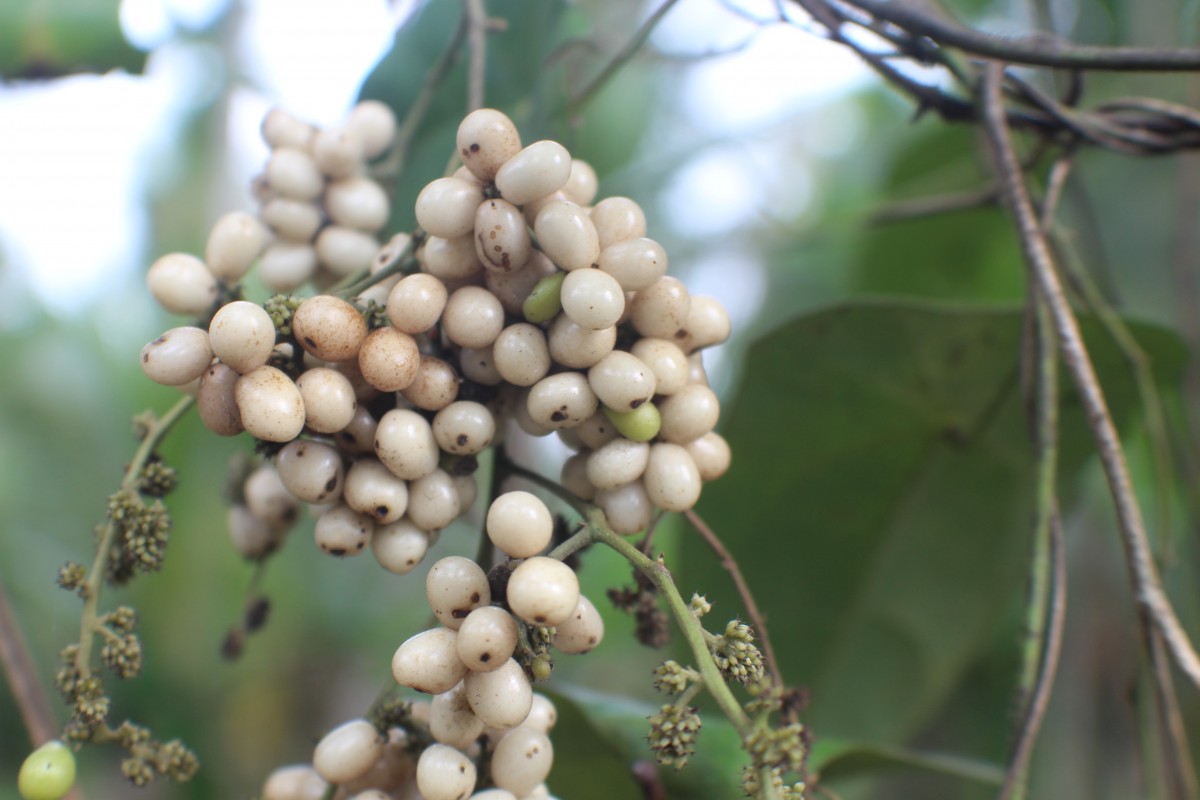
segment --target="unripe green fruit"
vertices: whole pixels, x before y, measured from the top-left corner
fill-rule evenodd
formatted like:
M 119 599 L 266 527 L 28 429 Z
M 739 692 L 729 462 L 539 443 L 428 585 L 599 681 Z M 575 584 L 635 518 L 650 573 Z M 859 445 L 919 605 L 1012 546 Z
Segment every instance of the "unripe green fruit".
M 544 278 L 539 281 L 523 304 L 523 311 L 526 321 L 537 324 L 550 321 L 561 311 L 561 288 L 567 273 L 561 271 Z
M 661 427 L 661 417 L 657 407 L 652 401 L 648 401 L 629 412 L 614 411 L 606 406 L 602 406 L 603 412 L 622 436 L 634 442 L 648 442 L 658 434 Z
M 75 782 L 76 768 L 73 752 L 60 741 L 54 740 L 41 746 L 27 757 L 20 769 L 18 776 L 18 790 L 23 800 L 57 800 L 65 795 Z

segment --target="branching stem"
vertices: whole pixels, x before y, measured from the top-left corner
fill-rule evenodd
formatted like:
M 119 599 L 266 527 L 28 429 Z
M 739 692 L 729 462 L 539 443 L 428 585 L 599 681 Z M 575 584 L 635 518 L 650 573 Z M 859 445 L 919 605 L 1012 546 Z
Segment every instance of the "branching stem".
M 1052 35 L 1037 35 L 1014 37 L 992 35 L 971 29 L 944 14 L 939 3 L 916 0 L 844 0 L 847 4 L 857 7 L 877 18 L 944 45 L 977 55 L 1019 64 L 1076 69 L 1132 71 L 1175 71 L 1200 69 L 1200 49 L 1187 48 L 1131 47 L 1112 47 L 1080 45 Z
M 720 559 L 723 568 L 729 573 L 744 606 L 758 635 L 770 674 L 782 684 L 783 677 L 778 664 L 765 619 L 758 606 L 736 560 L 717 535 L 693 509 L 684 513 L 686 518 Z
M 608 529 L 600 512 L 593 512 L 589 517 L 589 527 L 593 540 L 614 550 L 652 582 L 665 598 L 668 606 L 688 645 L 706 687 L 720 709 L 743 737 L 751 734 L 753 723 L 727 685 L 709 651 L 702 626 L 681 595 L 669 571 L 661 561 L 650 559 L 632 544 Z
M 410 240 L 403 250 L 396 256 L 390 265 L 374 273 L 365 270 L 351 275 L 342 282 L 334 286 L 330 292 L 344 299 L 351 299 L 375 285 L 395 275 L 408 273 L 417 267 L 415 252 L 417 248 L 424 239 L 424 232 L 418 229 L 412 233 Z
M 1054 267 L 1054 262 L 1020 173 L 1005 117 L 1001 92 L 1004 64 L 990 63 L 985 70 L 983 85 L 984 118 L 998 180 L 1014 217 L 1024 256 L 1049 309 L 1059 340 L 1063 360 L 1080 395 L 1112 495 L 1131 580 L 1138 602 L 1161 633 L 1174 660 L 1193 683 L 1200 688 L 1200 659 L 1163 590 L 1151 554 L 1142 514 L 1133 490 L 1131 478 L 1118 435 L 1076 319 Z

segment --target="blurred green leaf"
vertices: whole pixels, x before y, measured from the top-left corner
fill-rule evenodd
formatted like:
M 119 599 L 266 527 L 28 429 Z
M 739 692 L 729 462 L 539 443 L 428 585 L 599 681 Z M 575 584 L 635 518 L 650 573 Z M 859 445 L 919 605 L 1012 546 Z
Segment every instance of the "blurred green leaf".
M 646 741 L 649 728 L 647 718 L 659 711 L 655 706 L 620 696 L 603 693 L 579 686 L 557 685 L 551 695 L 559 709 L 560 720 L 555 729 L 556 765 L 548 783 L 564 796 L 586 800 L 592 798 L 637 797 L 641 794 L 629 776 L 632 765 L 640 761 L 655 761 Z M 696 741 L 696 753 L 684 769 L 661 768 L 659 776 L 670 797 L 721 800 L 742 796 L 740 771 L 745 762 L 740 737 L 731 724 L 714 711 L 703 712 L 703 727 Z M 562 748 L 574 750 L 587 740 L 604 744 L 604 749 L 587 745 L 588 761 L 582 764 L 562 761 Z M 596 780 L 583 779 L 576 773 L 579 768 L 595 770 Z M 599 790 L 595 795 L 587 794 L 589 783 Z M 564 708 L 572 721 L 564 728 Z
M 992 208 L 966 210 L 870 228 L 858 234 L 861 249 L 857 257 L 856 290 L 863 294 L 905 295 L 954 300 L 1004 301 L 1021 299 L 1025 284 L 1023 271 L 1013 267 L 1021 262 L 1009 219 Z
M 924 770 L 989 785 L 999 785 L 1003 782 L 1004 768 L 1000 765 L 949 754 L 924 752 L 895 747 L 876 745 L 839 739 L 822 738 L 814 742 L 808 761 L 810 774 L 826 780 L 859 774 L 895 770 Z
M 742 391 L 725 417 L 735 460 L 729 475 L 706 489 L 700 510 L 737 556 L 774 624 L 771 631 L 788 681 L 811 688 L 811 705 L 805 717 L 818 735 L 842 735 L 878 742 L 901 742 L 918 730 L 956 688 L 967 666 L 1000 635 L 1016 640 L 1011 613 L 1022 601 L 1031 514 L 1032 462 L 1019 386 L 1022 316 L 1018 311 L 954 308 L 922 303 L 857 303 L 810 314 L 774 332 L 750 349 Z M 1117 420 L 1128 424 L 1136 397 L 1121 356 L 1092 323 L 1085 322 L 1085 333 Z M 740 607 L 718 562 L 693 538 L 685 548 L 684 569 L 689 586 L 701 587 L 725 610 Z M 1064 390 L 1061 471 L 1067 489 L 1091 448 L 1076 395 Z M 1146 325 L 1133 330 L 1164 381 L 1178 374 L 1184 353 L 1175 335 Z
M 0 6 L 0 76 L 8 78 L 44 78 L 79 72 L 103 72 L 113 69 L 141 72 L 146 57 L 127 42 L 120 28 L 118 14 L 119 0 L 5 0 Z
M 913 202 L 945 201 L 943 212 L 854 228 L 853 236 L 860 248 L 855 259 L 853 283 L 856 293 L 910 295 L 951 300 L 1018 301 L 1024 297 L 1024 272 L 1014 266 L 1022 262 L 1009 220 L 992 205 L 983 207 L 955 207 L 954 199 L 989 187 L 993 179 L 980 167 L 976 133 L 968 128 L 941 125 L 926 126 L 923 133 L 896 150 L 881 196 L 874 199 L 870 215 L 910 208 Z

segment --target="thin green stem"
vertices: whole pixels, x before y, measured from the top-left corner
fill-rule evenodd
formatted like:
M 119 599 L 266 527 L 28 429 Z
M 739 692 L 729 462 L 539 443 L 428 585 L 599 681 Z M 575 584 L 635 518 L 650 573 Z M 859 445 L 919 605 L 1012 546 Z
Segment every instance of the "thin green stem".
M 1020 721 L 1004 782 L 998 797 L 1002 800 L 1024 800 L 1027 789 L 1029 760 L 1049 700 L 1061 648 L 1062 625 L 1065 608 L 1065 574 L 1060 533 L 1058 529 L 1056 491 L 1058 456 L 1058 423 L 1059 419 L 1058 360 L 1053 328 L 1046 304 L 1035 290 L 1030 296 L 1034 306 L 1036 370 L 1034 411 L 1036 420 L 1034 433 L 1036 456 L 1035 520 L 1026 617 L 1026 636 L 1018 685 L 1017 707 Z
M 565 560 L 575 553 L 591 544 L 594 540 L 590 527 L 585 526 L 547 553 L 548 557 L 560 560 Z
M 601 512 L 594 510 L 589 513 L 587 526 L 554 549 L 547 555 L 561 559 L 594 542 L 601 543 L 615 551 L 650 580 L 666 599 L 668 606 L 694 657 L 702 682 L 721 710 L 744 739 L 753 732 L 755 725 L 732 693 L 716 665 L 708 646 L 708 635 L 679 592 L 669 571 L 660 560 L 653 560 L 641 552 L 635 545 L 608 529 Z
M 664 597 L 679 629 L 692 652 L 705 687 L 722 712 L 745 741 L 758 727 L 734 696 L 719 670 L 708 647 L 706 632 L 681 595 L 667 567 L 659 560 L 652 560 L 631 543 L 607 528 L 601 512 L 594 510 L 589 513 L 589 530 L 594 540 L 613 549 L 650 580 Z M 769 769 L 763 767 L 760 771 L 761 793 L 763 800 L 778 800 Z
M 608 529 L 599 511 L 589 514 L 589 528 L 594 541 L 601 543 L 618 553 L 650 580 L 665 598 L 669 608 L 695 659 L 703 680 L 716 704 L 744 738 L 753 731 L 753 723 L 727 685 L 710 653 L 704 634 L 704 630 L 677 588 L 669 571 L 661 561 L 650 559 L 631 543 Z
M 424 233 L 419 229 L 413 232 L 409 242 L 390 265 L 374 273 L 370 273 L 369 269 L 356 272 L 334 286 L 329 292 L 344 299 L 353 298 L 373 286 L 395 275 L 407 273 L 417 268 L 418 264 L 414 253 L 424 239 Z
M 574 510 L 583 518 L 587 513 L 587 505 L 578 497 L 556 482 L 510 460 L 506 456 L 497 459 L 495 469 L 502 470 L 502 477 L 510 476 L 521 478 L 542 488 L 554 495 L 565 504 Z
M 711 634 L 705 630 L 680 593 L 670 572 L 662 561 L 652 559 L 637 546 L 609 529 L 601 511 L 584 503 L 560 485 L 511 461 L 498 451 L 494 469 L 503 471 L 503 475 L 523 478 L 551 492 L 580 513 L 586 520 L 584 527 L 549 552 L 547 556 L 562 560 L 593 543 L 600 543 L 615 551 L 649 580 L 666 600 L 670 612 L 689 647 L 697 665 L 701 681 L 719 708 L 745 741 L 764 723 L 753 721 L 733 694 L 717 666 L 708 645 Z M 777 794 L 771 782 L 770 770 L 763 768 L 761 772 L 762 800 L 777 800 Z
M 104 527 L 98 543 L 96 555 L 87 580 L 81 621 L 79 645 L 76 661 L 76 668 L 81 678 L 86 679 L 90 674 L 90 661 L 94 634 L 99 625 L 97 610 L 102 586 L 117 529 L 110 519 Z M 166 435 L 193 405 L 196 398 L 185 394 L 146 433 L 128 466 L 120 487 L 123 492 L 136 489 L 141 473 Z
M 675 701 L 675 705 L 684 708 L 688 707 L 695 698 L 705 687 L 703 677 L 697 676 L 696 681 L 686 688 Z

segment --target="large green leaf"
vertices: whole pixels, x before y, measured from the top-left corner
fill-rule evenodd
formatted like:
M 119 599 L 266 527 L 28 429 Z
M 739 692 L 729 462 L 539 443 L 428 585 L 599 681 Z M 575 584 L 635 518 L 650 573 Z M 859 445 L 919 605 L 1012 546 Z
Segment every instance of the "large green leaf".
M 1010 221 L 993 207 L 948 210 L 899 222 L 854 226 L 850 234 L 861 248 L 851 268 L 854 290 L 862 294 L 911 295 L 949 300 L 1018 301 L 1024 297 L 1023 272 L 1013 268 L 1021 259 Z M 893 160 L 887 165 L 886 184 L 881 194 L 871 200 L 871 214 L 895 210 L 908 203 L 958 197 L 988 187 L 992 182 L 991 174 L 980 165 L 977 132 L 966 126 L 951 126 L 933 121 L 910 133 L 908 140 L 895 149 Z
M 1014 643 L 1030 538 L 1032 462 L 1018 378 L 1023 318 L 1017 311 L 900 303 L 859 303 L 810 314 L 768 335 L 749 351 L 743 388 L 724 417 L 735 457 L 730 474 L 706 488 L 700 510 L 740 560 L 772 622 L 772 633 L 788 681 L 810 687 L 812 703 L 805 717 L 816 733 L 886 743 L 901 743 L 927 723 L 954 691 L 968 666 L 1001 635 Z M 1135 403 L 1133 384 L 1119 354 L 1094 324 L 1083 327 L 1117 419 L 1129 422 Z M 740 605 L 717 561 L 693 539 L 683 554 L 687 585 L 702 589 L 731 615 Z M 1065 488 L 1085 460 L 1090 444 L 1075 394 L 1064 393 L 1062 473 Z M 1135 325 L 1135 333 L 1163 378 L 1176 374 L 1184 356 L 1176 337 L 1159 329 Z
M 1003 782 L 1004 768 L 1000 765 L 949 754 L 916 751 L 903 748 L 825 738 L 817 741 L 812 748 L 808 762 L 809 774 L 823 781 L 863 773 L 871 773 L 890 770 L 921 770 L 997 787 Z
M 119 0 L 5 0 L 0 6 L 0 76 L 8 78 L 33 78 L 50 77 L 77 72 L 101 72 L 118 68 L 134 72 L 140 72 L 146 56 L 128 43 L 121 31 L 118 16 Z
M 650 704 L 577 686 L 558 685 L 552 695 L 560 713 L 560 720 L 555 729 L 556 760 L 549 784 L 562 796 L 583 800 L 590 798 L 633 798 L 641 795 L 629 775 L 633 765 L 644 760 L 653 763 L 654 757 L 647 745 L 648 718 L 659 710 Z M 669 796 L 694 800 L 725 800 L 742 796 L 740 771 L 746 760 L 738 733 L 717 711 L 703 713 L 703 727 L 696 741 L 696 753 L 684 769 L 662 768 L 659 777 Z M 583 760 L 563 759 L 564 747 L 569 754 L 583 747 L 587 755 Z M 581 770 L 599 770 L 595 782 L 579 774 Z M 589 785 L 599 790 L 595 795 L 587 794 Z

